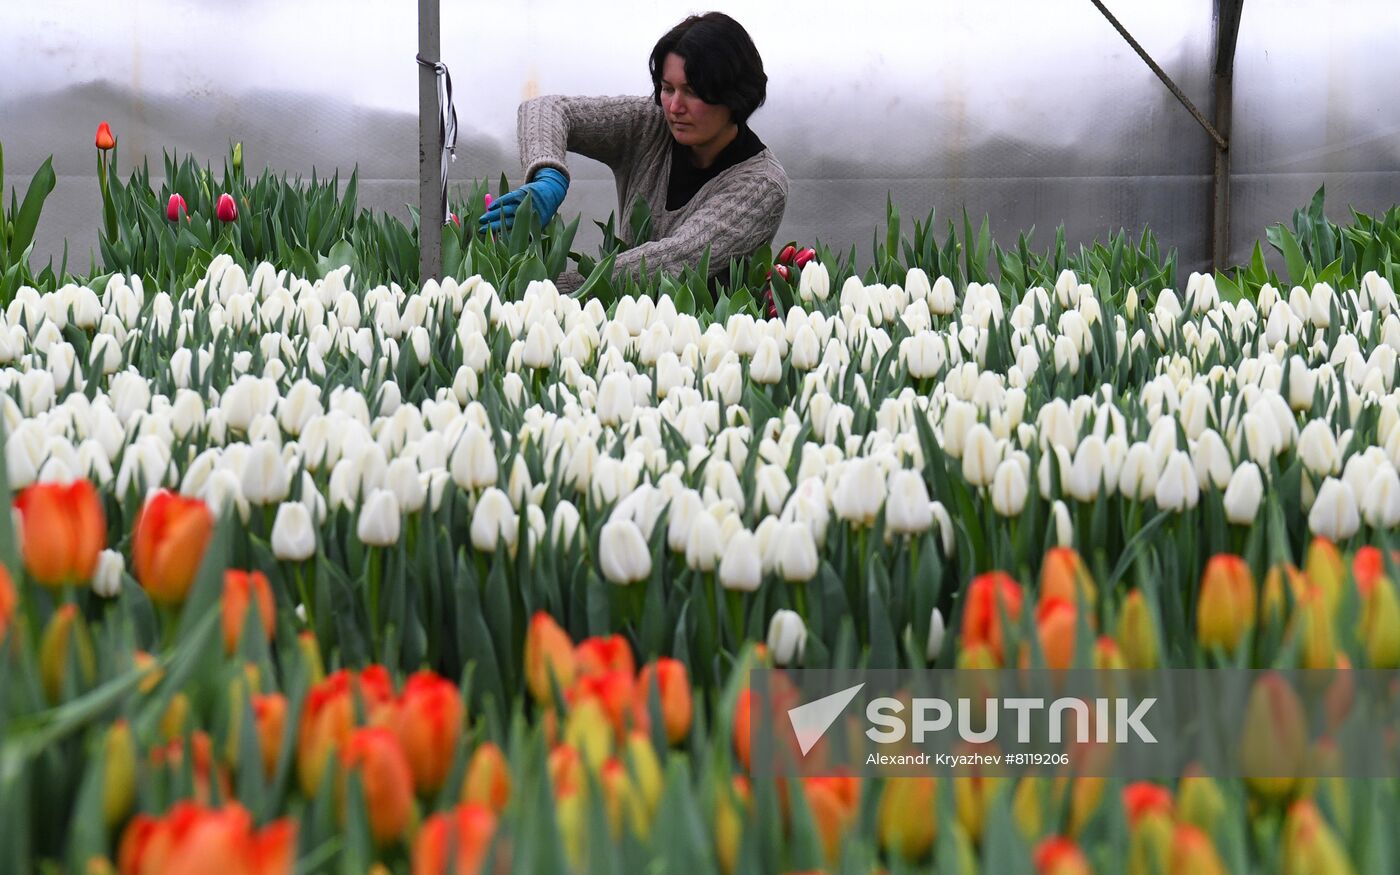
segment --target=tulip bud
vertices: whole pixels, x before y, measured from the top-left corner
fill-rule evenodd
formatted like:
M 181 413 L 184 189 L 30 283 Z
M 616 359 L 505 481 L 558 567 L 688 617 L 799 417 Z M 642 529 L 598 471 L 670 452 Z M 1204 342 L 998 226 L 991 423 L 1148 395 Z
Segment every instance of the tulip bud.
M 1225 875 L 1228 871 L 1219 856 L 1207 832 L 1201 828 L 1190 825 L 1178 825 L 1173 833 L 1170 855 L 1170 867 L 1168 871 L 1206 875 Z
M 410 764 L 393 732 L 385 728 L 370 727 L 354 730 L 346 742 L 340 756 L 342 781 L 353 771 L 359 776 L 371 833 L 376 843 L 382 847 L 393 843 L 405 833 L 413 813 L 413 776 Z
M 41 682 L 49 701 L 56 704 L 62 699 L 70 670 L 74 672 L 76 686 L 80 689 L 93 681 L 95 674 L 95 658 L 92 640 L 86 623 L 75 604 L 69 603 L 57 607 L 46 626 L 41 640 L 39 657 Z M 78 663 L 73 668 L 70 661 L 70 652 L 76 653 Z
M 693 713 L 692 692 L 687 670 L 684 664 L 677 660 L 665 657 L 661 657 L 643 667 L 638 677 L 636 707 L 645 714 L 649 710 L 654 688 L 659 701 L 667 739 L 673 745 L 679 744 L 689 735 Z
M 943 615 L 940 609 L 936 607 L 931 610 L 929 633 L 926 645 L 926 661 L 931 662 L 936 660 L 941 653 L 946 633 L 945 622 Z
M 398 738 L 412 770 L 415 788 L 422 796 L 432 796 L 440 790 L 451 767 L 465 719 L 465 710 L 460 693 L 455 685 L 432 672 L 424 670 L 409 677 L 400 698 L 397 727 Z
M 1210 558 L 1203 573 L 1197 606 L 1197 640 L 1203 648 L 1219 647 L 1231 654 L 1255 624 L 1256 589 L 1252 574 L 1247 564 L 1238 556 L 1221 554 Z
M 1002 461 L 996 468 L 991 485 L 991 499 L 993 507 L 1002 517 L 1018 517 L 1025 507 L 1029 492 L 1029 485 L 1026 471 L 1013 457 Z
M 1117 639 L 1129 668 L 1137 670 L 1149 670 L 1157 667 L 1160 651 L 1156 630 L 1149 609 L 1141 590 L 1133 589 L 1124 600 L 1117 627 Z
M 890 473 L 888 480 L 888 495 L 885 508 L 885 518 L 887 529 L 896 534 L 919 534 L 929 529 L 934 522 L 927 488 L 921 473 L 908 469 L 901 469 Z
M 17 603 L 17 595 L 9 571 L 4 565 L 0 563 L 0 644 L 4 641 L 8 630 L 13 618 Z
M 496 812 L 477 804 L 460 804 L 449 812 L 439 812 L 428 818 L 414 840 L 411 857 L 411 875 L 479 875 L 492 846 L 497 825 Z
M 1289 797 L 1298 782 L 1298 775 L 1307 754 L 1308 731 L 1306 718 L 1300 698 L 1283 676 L 1270 671 L 1254 683 L 1247 700 L 1241 744 L 1241 765 L 1247 783 L 1260 796 L 1277 801 Z
M 621 672 L 629 676 L 635 675 L 635 667 L 630 645 L 624 636 L 615 634 L 605 637 L 597 636 L 586 639 L 578 644 L 575 650 L 577 673 L 580 678 L 603 675 L 612 672 Z
M 931 776 L 892 777 L 885 780 L 877 815 L 877 833 L 881 847 L 911 861 L 922 859 L 930 850 L 937 836 L 937 818 L 929 815 L 937 808 L 937 779 Z
M 1074 606 L 1080 607 L 1092 616 L 1097 603 L 1097 588 L 1092 576 L 1077 551 L 1070 547 L 1056 547 L 1047 551 L 1042 564 L 1040 582 L 1039 604 L 1044 605 L 1050 599 L 1059 598 Z
M 186 202 L 182 195 L 176 193 L 172 193 L 168 201 L 166 214 L 167 218 L 170 222 L 178 222 L 182 216 L 188 217 L 188 210 Z
M 757 590 L 762 578 L 762 558 L 755 536 L 747 530 L 741 528 L 730 537 L 723 554 L 718 570 L 719 582 L 724 589 L 741 592 L 753 592 Z
M 491 486 L 482 493 L 472 514 L 470 532 L 473 546 L 481 552 L 492 553 L 503 543 L 509 550 L 515 546 L 518 535 L 519 518 L 516 514 L 508 496 L 499 488 Z
M 40 483 L 28 486 L 13 500 L 21 520 L 20 539 L 25 566 L 32 578 L 47 587 L 57 588 L 91 580 L 97 565 L 98 558 L 106 543 L 106 523 L 96 488 L 88 480 L 77 480 L 68 484 Z
M 1004 646 L 1005 636 L 1002 624 L 1001 613 L 1014 626 L 1020 620 L 1023 598 L 1021 586 L 1005 572 L 995 571 L 977 576 L 969 585 L 964 598 L 964 614 L 961 630 L 963 648 L 984 644 L 996 664 L 1002 664 L 1005 657 Z
M 612 519 L 603 526 L 600 536 L 599 560 L 603 576 L 613 584 L 626 585 L 647 579 L 652 574 L 652 558 L 645 539 L 636 523 L 630 519 Z
M 237 207 L 232 196 L 228 193 L 224 193 L 219 196 L 216 205 L 216 216 L 219 221 L 225 223 L 231 223 L 237 220 L 238 214 Z
M 137 520 L 133 537 L 132 556 L 137 578 L 152 600 L 160 604 L 177 605 L 183 602 L 193 582 L 212 532 L 213 517 L 204 501 L 184 497 L 162 489 L 146 502 Z
M 256 607 L 264 636 L 271 641 L 275 632 L 275 606 L 267 577 L 260 571 L 243 571 L 230 569 L 225 572 L 221 606 L 223 638 L 225 653 L 232 655 L 238 650 L 245 622 L 251 608 Z
M 366 545 L 376 547 L 389 547 L 398 543 L 402 526 L 402 518 L 397 498 L 391 490 L 380 488 L 371 491 L 359 515 L 357 526 L 357 537 Z
M 741 775 L 735 775 L 729 786 L 718 788 L 715 795 L 714 835 L 717 855 L 723 872 L 727 875 L 732 875 L 736 870 L 744 824 L 749 821 L 750 793 L 747 779 Z
M 801 661 L 805 646 L 807 631 L 801 615 L 792 610 L 781 609 L 774 613 L 769 624 L 766 643 L 776 665 L 787 666 Z
M 271 535 L 271 546 L 275 557 L 281 561 L 298 562 L 305 561 L 315 555 L 316 547 L 316 531 L 312 521 L 310 512 L 306 505 L 300 502 L 283 502 L 278 508 Z
M 1093 870 L 1084 854 L 1071 839 L 1057 836 L 1045 839 L 1035 848 L 1034 863 L 1037 875 L 1092 875 Z
M 111 724 L 104 736 L 102 751 L 103 789 L 103 813 L 108 829 L 113 829 L 124 819 L 135 801 L 136 761 L 136 749 L 133 735 L 127 720 L 119 719 Z
M 264 778 L 270 782 L 276 773 L 284 736 L 288 704 L 285 696 L 279 693 L 261 694 L 254 693 L 250 697 L 250 701 Z M 230 748 L 234 747 L 235 736 L 230 738 Z M 231 758 L 235 763 L 237 758 Z
M 460 802 L 480 805 L 497 814 L 504 812 L 511 794 L 511 778 L 507 761 L 501 749 L 492 742 L 484 742 L 476 748 L 469 761 L 459 796 Z
M 810 777 L 802 780 L 802 787 L 813 824 L 820 840 L 827 862 L 833 864 L 839 859 L 842 842 L 855 819 L 859 792 L 858 779 L 845 777 Z
M 99 555 L 97 566 L 92 579 L 92 588 L 95 594 L 104 598 L 114 598 L 120 595 L 123 585 L 123 576 L 126 569 L 122 555 L 116 550 L 104 549 Z
M 1400 601 L 1397 597 L 1395 585 L 1386 577 L 1382 576 L 1363 595 L 1362 612 L 1359 631 L 1359 637 L 1365 649 L 1368 664 L 1374 669 L 1391 669 L 1400 667 Z
M 1283 857 L 1288 875 L 1309 875 L 1313 873 L 1326 873 L 1330 875 L 1352 875 L 1355 871 L 1344 845 L 1312 800 L 1299 800 L 1290 806 L 1284 826 Z
M 1301 642 L 1300 662 L 1303 669 L 1331 669 L 1337 667 L 1337 651 L 1335 639 L 1333 615 L 1327 604 L 1325 594 L 1319 587 L 1313 586 L 1304 592 L 1297 602 L 1295 614 L 1298 624 L 1297 633 Z
M 553 702 L 551 675 L 561 692 L 573 685 L 576 669 L 573 644 L 568 635 L 549 614 L 540 610 L 533 615 L 527 631 L 524 656 L 524 664 L 527 686 L 537 702 L 548 704 Z
M 775 567 L 779 575 L 786 581 L 793 583 L 801 583 L 812 580 L 816 576 L 819 566 L 816 543 L 810 526 L 797 522 L 781 523 L 777 536 Z
M 1305 558 L 1304 569 L 1305 578 L 1322 591 L 1329 610 L 1334 610 L 1341 595 L 1346 573 L 1345 564 L 1333 540 L 1320 534 L 1310 542 Z
M 1211 830 L 1228 815 L 1228 804 L 1218 784 L 1213 778 L 1202 775 L 1188 775 L 1180 781 L 1175 810 L 1177 819 L 1183 823 L 1193 825 L 1207 831 Z
M 102 151 L 109 151 L 115 147 L 116 143 L 108 122 L 104 120 L 99 125 L 96 132 L 95 141 L 96 148 Z

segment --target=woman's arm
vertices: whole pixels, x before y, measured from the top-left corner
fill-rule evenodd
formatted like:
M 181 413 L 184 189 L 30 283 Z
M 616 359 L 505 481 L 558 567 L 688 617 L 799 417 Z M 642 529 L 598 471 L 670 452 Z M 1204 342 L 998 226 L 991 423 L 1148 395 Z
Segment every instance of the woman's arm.
M 615 170 L 625 163 L 649 130 L 659 124 L 659 109 L 649 96 L 603 97 L 574 97 L 547 95 L 530 99 L 521 104 L 518 111 L 518 142 L 521 162 L 528 182 L 540 168 L 552 167 L 569 177 L 564 153 L 573 152 L 601 161 Z

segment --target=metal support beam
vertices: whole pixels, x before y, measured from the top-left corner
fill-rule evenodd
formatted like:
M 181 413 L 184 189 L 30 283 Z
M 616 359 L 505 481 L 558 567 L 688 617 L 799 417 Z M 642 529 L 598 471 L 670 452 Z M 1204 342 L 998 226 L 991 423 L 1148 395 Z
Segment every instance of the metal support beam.
M 440 59 L 440 0 L 418 0 L 419 42 L 418 57 L 430 65 L 419 64 L 419 247 L 419 284 L 430 278 L 442 279 L 442 188 L 443 134 L 436 72 L 431 65 Z
M 1215 54 L 1212 77 L 1213 81 L 1215 126 L 1226 141 L 1214 150 L 1214 162 L 1211 192 L 1212 206 L 1211 231 L 1212 266 L 1217 270 L 1223 270 L 1229 263 L 1230 228 L 1230 153 L 1228 148 L 1232 129 L 1233 94 L 1233 66 L 1243 0 L 1214 0 Z

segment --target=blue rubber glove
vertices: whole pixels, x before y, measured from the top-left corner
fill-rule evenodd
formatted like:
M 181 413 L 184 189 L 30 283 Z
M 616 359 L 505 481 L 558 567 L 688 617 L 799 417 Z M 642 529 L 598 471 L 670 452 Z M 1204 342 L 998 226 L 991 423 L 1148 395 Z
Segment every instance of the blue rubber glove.
M 479 232 L 508 230 L 512 226 L 516 211 L 527 195 L 531 197 L 535 214 L 539 217 L 542 225 L 547 225 L 559 208 L 565 198 L 568 187 L 568 179 L 555 168 L 545 167 L 536 172 L 534 179 L 523 186 L 499 197 L 485 213 L 479 217 Z

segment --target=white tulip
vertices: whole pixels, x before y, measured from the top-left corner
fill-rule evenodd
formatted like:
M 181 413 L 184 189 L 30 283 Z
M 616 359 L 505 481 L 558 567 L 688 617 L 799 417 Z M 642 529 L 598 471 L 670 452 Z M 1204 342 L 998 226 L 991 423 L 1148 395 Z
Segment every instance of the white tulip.
M 1377 465 L 1375 474 L 1362 493 L 1362 511 L 1367 524 L 1378 529 L 1390 529 L 1400 524 L 1400 476 L 1394 466 L 1387 461 Z
M 1172 451 L 1168 457 L 1155 487 L 1153 495 L 1158 506 L 1164 509 L 1179 511 L 1194 507 L 1198 504 L 1200 485 L 1189 455 L 1181 451 Z
M 1298 456 L 1312 473 L 1321 476 L 1325 476 L 1337 473 L 1340 465 L 1340 454 L 1336 439 L 1328 422 L 1322 419 L 1314 419 L 1304 427 L 1298 439 L 1297 450 Z
M 579 528 L 581 518 L 579 512 L 574 504 L 566 500 L 561 500 L 556 505 L 551 515 L 550 530 L 551 541 L 556 545 L 567 546 L 571 544 Z
M 1259 468 L 1253 461 L 1245 461 L 1236 468 L 1229 481 L 1223 497 L 1223 504 L 1227 519 L 1232 524 L 1244 526 L 1252 525 L 1256 520 L 1263 493 L 1263 479 Z
M 278 401 L 277 417 L 281 428 L 292 436 L 300 436 L 308 424 L 314 419 L 323 415 L 324 409 L 321 400 L 321 389 L 305 377 L 295 383 L 283 398 Z
M 114 598 L 121 594 L 123 583 L 123 575 L 125 570 L 124 559 L 120 552 L 110 549 L 105 549 L 100 552 L 96 568 L 91 582 L 91 586 L 95 594 L 104 598 Z
M 1063 482 L 1069 495 L 1080 502 L 1096 501 L 1102 491 L 1106 451 L 1104 442 L 1097 434 L 1090 434 L 1080 443 L 1068 471 L 1061 472 Z
M 1016 517 L 1023 511 L 1029 492 L 1028 477 L 1024 468 L 1014 459 L 1008 459 L 1002 461 L 997 467 L 991 484 L 990 495 L 993 507 L 1003 517 Z
M 519 519 L 507 495 L 497 487 L 491 486 L 482 493 L 473 512 L 470 525 L 470 536 L 475 549 L 484 552 L 494 552 L 502 542 L 509 548 L 514 548 L 517 541 Z
M 209 507 L 216 516 L 221 516 L 232 507 L 238 515 L 240 520 L 247 523 L 250 513 L 249 504 L 242 494 L 238 476 L 226 469 L 213 471 L 204 486 L 203 493 L 199 496 Z
M 596 407 L 599 420 L 604 425 L 617 426 L 631 420 L 634 410 L 634 402 L 629 375 L 621 372 L 613 372 L 604 377 L 599 387 Z
M 932 501 L 929 506 L 934 519 L 938 526 L 940 538 L 945 555 L 950 556 L 954 555 L 956 544 L 956 533 L 950 515 L 944 505 L 938 501 Z
M 242 465 L 240 487 L 243 496 L 251 503 L 258 506 L 279 503 L 286 499 L 290 486 L 289 475 L 283 463 L 280 448 L 270 441 L 259 441 L 253 444 Z
M 1057 542 L 1058 546 L 1065 547 L 1073 546 L 1074 534 L 1072 517 L 1066 504 L 1062 501 L 1056 500 L 1052 506 L 1052 517 L 1054 521 Z
M 875 460 L 868 457 L 861 457 L 845 463 L 835 493 L 832 498 L 832 504 L 838 517 L 856 525 L 872 525 L 885 501 L 886 493 L 886 481 Z
M 812 259 L 802 268 L 798 285 L 799 298 L 803 301 L 809 302 L 814 299 L 824 301 L 830 296 L 830 277 L 828 269 L 822 264 Z
M 936 315 L 949 315 L 953 313 L 957 303 L 956 291 L 950 279 L 945 276 L 939 276 L 930 289 L 927 299 L 930 312 Z
M 779 381 L 782 371 L 782 364 L 781 355 L 777 341 L 771 337 L 764 337 L 759 342 L 750 365 L 749 373 L 752 380 L 756 383 L 762 385 L 773 385 Z
M 724 554 L 724 549 L 719 522 L 709 513 L 702 510 L 695 517 L 690 527 L 685 547 L 686 565 L 693 570 L 708 572 L 713 570 Z
M 1329 476 L 1322 483 L 1308 516 L 1309 527 L 1312 532 L 1338 542 L 1350 538 L 1360 527 L 1360 515 L 1356 499 L 1349 484 Z
M 482 428 L 472 423 L 465 429 L 453 450 L 450 463 L 450 469 L 453 480 L 462 489 L 471 491 L 495 485 L 499 476 L 495 452 L 490 435 Z
M 718 569 L 719 585 L 728 590 L 751 592 L 756 591 L 761 583 L 762 573 L 762 556 L 755 536 L 746 529 L 741 528 L 728 539 Z
M 964 479 L 973 486 L 985 486 L 990 484 L 1003 455 L 1003 447 L 986 424 L 977 421 L 967 432 L 962 454 L 962 471 Z
M 791 523 L 779 523 L 776 535 L 774 570 L 787 582 L 801 583 L 814 579 L 819 568 L 819 560 L 816 543 L 810 527 L 806 524 L 795 522 Z
M 933 523 L 929 494 L 922 475 L 915 471 L 907 469 L 900 469 L 890 473 L 888 480 L 888 497 L 885 503 L 885 520 L 887 530 L 895 534 L 918 534 L 928 530 Z
M 1214 430 L 1205 429 L 1191 451 L 1200 487 L 1203 491 L 1211 487 L 1225 488 L 1234 473 L 1233 462 L 1222 438 Z
M 299 562 L 309 559 L 316 553 L 316 531 L 311 512 L 304 502 L 283 502 L 279 507 L 274 520 L 271 538 L 271 547 L 276 558 L 282 561 Z
M 926 660 L 933 663 L 941 653 L 946 633 L 945 620 L 940 610 L 936 607 L 931 611 L 929 631 L 926 647 Z
M 370 492 L 359 514 L 357 525 L 357 535 L 360 541 L 369 546 L 382 547 L 392 546 L 398 542 L 402 526 L 402 520 L 398 501 L 393 492 L 383 488 L 377 488 Z
M 645 539 L 637 525 L 630 519 L 610 519 L 601 530 L 599 548 L 599 562 L 604 577 L 614 584 L 625 585 L 644 580 L 652 573 L 652 558 Z
M 384 477 L 385 487 L 394 494 L 402 513 L 407 514 L 419 512 L 427 501 L 427 490 L 419 475 L 418 465 L 413 459 L 401 456 L 388 463 Z
M 766 642 L 769 651 L 777 666 L 787 666 L 801 661 L 805 646 L 807 631 L 801 616 L 794 611 L 782 609 L 774 613 L 770 620 Z

